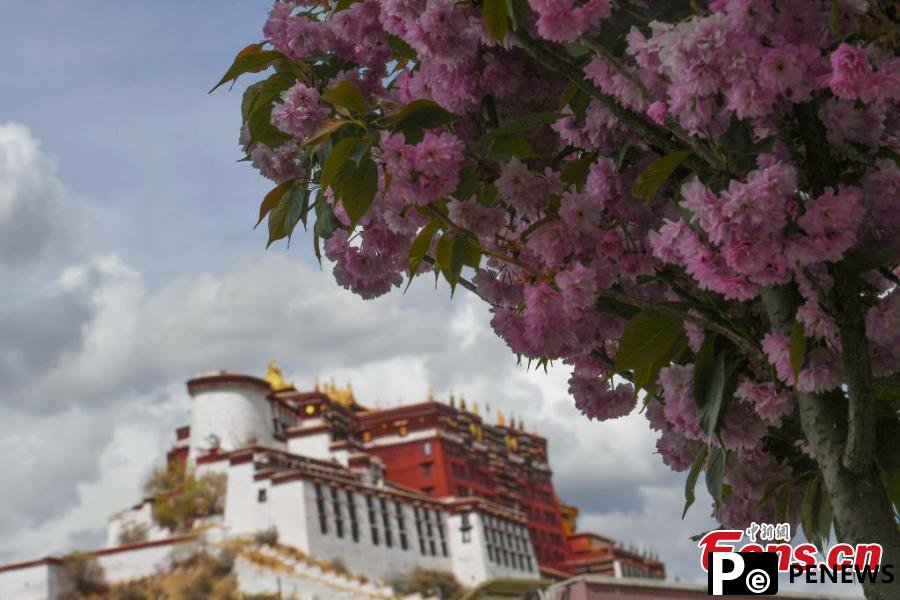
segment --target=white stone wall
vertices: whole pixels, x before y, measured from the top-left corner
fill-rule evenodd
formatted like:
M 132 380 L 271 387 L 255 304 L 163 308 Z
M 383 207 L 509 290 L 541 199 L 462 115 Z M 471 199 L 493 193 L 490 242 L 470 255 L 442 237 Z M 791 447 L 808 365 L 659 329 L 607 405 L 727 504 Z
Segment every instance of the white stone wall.
M 476 512 L 468 512 L 467 533 L 463 531 L 463 513 L 448 516 L 450 547 L 452 558 L 452 570 L 456 578 L 464 585 L 471 587 L 487 579 L 488 569 L 484 532 L 481 522 L 480 515 Z
M 448 544 L 448 556 L 444 556 L 440 545 L 434 510 L 431 510 L 433 535 L 435 540 L 435 555 L 431 555 L 430 545 L 426 543 L 426 553 L 422 554 L 416 527 L 413 507 L 401 502 L 400 509 L 404 519 L 407 548 L 402 548 L 396 504 L 393 499 L 386 499 L 392 544 L 388 546 L 380 500 L 373 493 L 372 498 L 378 541 L 375 545 L 365 494 L 358 491 L 351 491 L 356 509 L 359 539 L 354 542 L 352 534 L 352 523 L 348 510 L 347 490 L 339 486 L 338 509 L 341 515 L 343 536 L 337 535 L 334 507 L 330 484 L 322 484 L 327 531 L 322 533 L 314 483 L 305 480 L 302 484 L 302 502 L 307 541 L 300 549 L 322 559 L 340 558 L 350 570 L 374 579 L 387 579 L 392 576 L 409 572 L 416 566 L 437 570 L 452 571 Z M 279 525 L 279 534 L 283 533 L 283 527 Z M 438 518 L 443 518 L 442 513 L 437 513 Z M 284 535 L 285 540 L 292 536 Z
M 25 568 L 6 571 L 0 571 L 0 598 L 20 600 L 41 600 L 54 599 L 72 588 L 65 576 L 63 566 L 51 563 L 42 563 Z
M 260 526 L 261 510 L 265 509 L 265 506 L 257 506 L 257 487 L 254 482 L 254 466 L 252 462 L 247 462 L 242 464 L 232 465 L 227 470 L 227 483 L 224 512 L 224 521 L 232 535 L 250 534 L 266 528 Z
M 332 441 L 330 433 L 326 431 L 322 431 L 308 435 L 296 437 L 292 437 L 287 440 L 287 451 L 299 455 L 324 460 L 331 460 L 333 457 L 330 447 Z
M 121 545 L 120 536 L 123 531 L 130 527 L 144 527 L 147 532 L 147 541 L 164 539 L 172 534 L 169 531 L 156 525 L 152 515 L 152 501 L 144 501 L 138 507 L 124 510 L 114 515 L 108 520 L 106 546 L 111 547 Z
M 137 579 L 170 569 L 175 553 L 190 553 L 190 549 L 198 547 L 195 541 L 184 541 L 176 543 L 155 545 L 144 547 L 137 547 L 130 549 L 96 556 L 98 563 L 103 567 L 107 583 L 119 583 Z
M 237 385 L 230 388 L 217 388 L 209 390 L 202 390 L 194 394 L 191 405 L 189 464 L 193 464 L 197 456 L 206 453 L 211 446 L 212 436 L 216 438 L 222 451 L 228 451 L 254 443 L 259 445 L 283 449 L 284 444 L 275 440 L 273 436 L 273 413 L 268 399 L 263 391 Z

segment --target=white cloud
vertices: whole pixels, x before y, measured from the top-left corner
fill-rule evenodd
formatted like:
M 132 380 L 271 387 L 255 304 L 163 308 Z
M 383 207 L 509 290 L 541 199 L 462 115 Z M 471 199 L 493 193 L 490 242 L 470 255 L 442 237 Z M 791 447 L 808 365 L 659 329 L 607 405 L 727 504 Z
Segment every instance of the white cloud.
M 23 266 L 50 255 L 57 255 L 67 250 L 71 239 L 74 215 L 64 189 L 55 174 L 55 165 L 40 149 L 37 141 L 23 125 L 10 122 L 0 124 L 0 267 Z

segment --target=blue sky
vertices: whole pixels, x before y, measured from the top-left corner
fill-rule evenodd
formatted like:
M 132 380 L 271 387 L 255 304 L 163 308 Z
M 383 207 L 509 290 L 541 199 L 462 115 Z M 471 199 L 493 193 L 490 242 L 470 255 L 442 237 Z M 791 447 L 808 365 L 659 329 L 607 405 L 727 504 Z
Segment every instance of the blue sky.
M 591 423 L 579 416 L 566 392 L 567 368 L 552 368 L 549 374 L 526 372 L 488 328 L 486 308 L 469 296 L 433 290 L 423 278 L 405 297 L 397 293 L 368 303 L 335 286 L 329 270 L 315 264 L 307 236 L 297 235 L 292 248 L 264 249 L 264 232 L 251 230 L 259 201 L 270 186 L 246 163 L 237 163 L 240 89 L 206 94 L 239 49 L 257 39 L 270 3 L 254 1 L 0 0 L 0 340 L 0 470 L 6 476 L 0 492 L 0 563 L 103 544 L 106 516 L 138 499 L 142 478 L 161 460 L 175 427 L 186 422 L 189 405 L 183 383 L 195 372 L 221 368 L 258 373 L 275 357 L 302 387 L 317 377 L 351 380 L 363 402 L 383 406 L 423 400 L 431 389 L 441 398 L 452 392 L 522 417 L 548 437 L 557 488 L 563 498 L 582 507 L 582 525 L 659 552 L 675 578 L 697 580 L 696 549 L 687 537 L 711 527 L 704 493 L 686 521 L 680 521 L 683 477 L 668 471 L 654 453 L 654 437 L 640 414 L 606 424 Z
M 93 222 L 95 240 L 117 250 L 128 262 L 140 266 L 155 283 L 189 266 L 207 269 L 229 264 L 240 254 L 255 249 L 262 252 L 258 236 L 250 232 L 257 197 L 264 193 L 267 184 L 242 162 L 237 144 L 239 91 L 205 94 L 239 48 L 257 39 L 267 3 L 220 1 L 115 2 L 111 1 L 5 2 L 0 5 L 0 48 L 5 76 L 0 105 L 1 118 L 26 124 L 58 164 L 58 171 L 71 193 L 89 203 L 98 218 Z

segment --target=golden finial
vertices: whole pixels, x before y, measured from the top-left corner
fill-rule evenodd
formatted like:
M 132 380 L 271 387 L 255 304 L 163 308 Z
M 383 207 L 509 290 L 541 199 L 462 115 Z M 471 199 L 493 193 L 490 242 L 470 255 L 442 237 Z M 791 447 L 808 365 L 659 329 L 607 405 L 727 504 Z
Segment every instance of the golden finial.
M 514 430 L 516 429 L 516 423 L 514 415 L 511 415 L 510 420 L 510 428 Z
M 502 412 L 498 410 L 497 413 L 496 425 L 501 426 L 505 426 L 505 418 Z
M 479 415 L 479 406 L 477 402 L 477 401 L 472 403 L 472 408 L 471 410 L 472 414 L 477 415 L 475 416 Z
M 273 391 L 280 391 L 294 389 L 293 383 L 284 380 L 282 371 L 275 361 L 271 361 L 267 366 L 267 371 L 263 378 L 270 386 Z
M 522 419 L 520 419 L 518 426 L 518 430 L 521 432 L 525 432 L 525 427 L 524 420 Z
M 464 411 L 466 411 L 466 403 L 464 398 L 460 398 L 460 409 Z
M 449 399 L 449 403 L 451 407 L 455 408 L 456 406 L 455 402 L 455 398 L 452 393 L 451 395 L 450 393 Z
M 432 389 L 429 389 L 427 400 L 429 402 L 436 402 L 435 397 Z

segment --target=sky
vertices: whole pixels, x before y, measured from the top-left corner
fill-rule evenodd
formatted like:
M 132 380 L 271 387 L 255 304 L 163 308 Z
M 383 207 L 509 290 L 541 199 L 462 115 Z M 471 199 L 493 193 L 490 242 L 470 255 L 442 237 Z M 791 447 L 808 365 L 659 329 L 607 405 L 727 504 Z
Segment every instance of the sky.
M 308 235 L 296 235 L 290 249 L 281 244 L 265 250 L 264 232 L 252 228 L 260 199 L 271 186 L 245 163 L 239 163 L 240 88 L 207 95 L 238 49 L 258 39 L 269 3 L 254 0 L 0 1 L 0 310 L 0 563 L 104 544 L 106 517 L 138 500 L 142 483 L 174 440 L 174 428 L 187 422 L 189 400 L 183 383 L 197 372 L 221 369 L 260 374 L 274 358 L 299 387 L 311 387 L 316 377 L 351 383 L 363 404 L 385 407 L 455 394 L 516 416 L 548 437 L 555 485 L 561 498 L 582 508 L 579 525 L 660 555 L 672 579 L 704 581 L 692 535 L 712 529 L 708 496 L 700 489 L 697 503 L 682 521 L 684 476 L 670 472 L 655 453 L 655 437 L 640 414 L 601 424 L 581 418 L 567 392 L 568 369 L 557 366 L 545 373 L 526 370 L 489 328 L 486 306 L 461 290 L 451 301 L 448 290 L 423 277 L 407 291 L 367 302 L 336 286 L 328 264 L 316 264 Z

